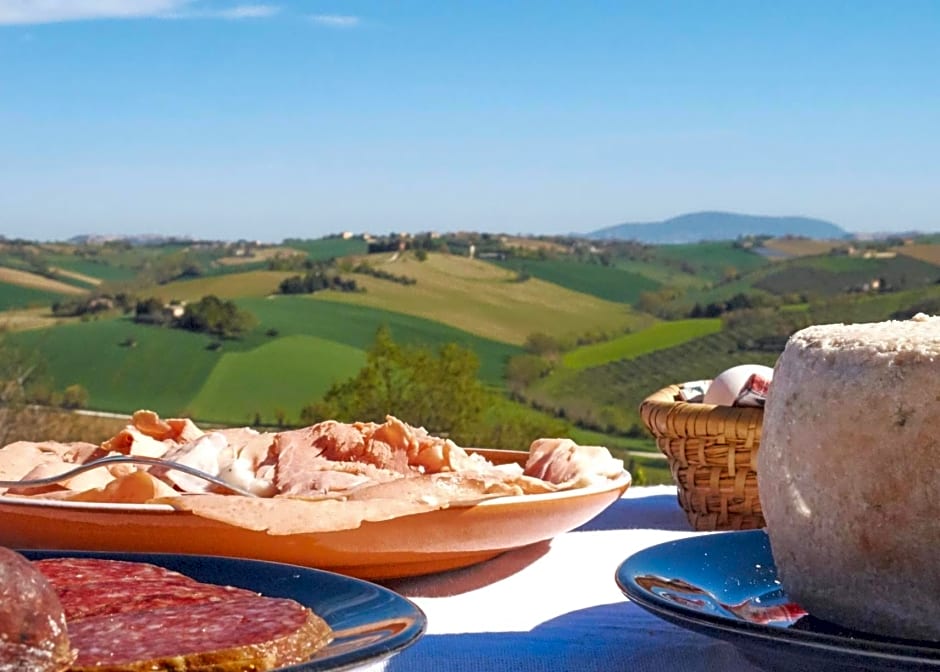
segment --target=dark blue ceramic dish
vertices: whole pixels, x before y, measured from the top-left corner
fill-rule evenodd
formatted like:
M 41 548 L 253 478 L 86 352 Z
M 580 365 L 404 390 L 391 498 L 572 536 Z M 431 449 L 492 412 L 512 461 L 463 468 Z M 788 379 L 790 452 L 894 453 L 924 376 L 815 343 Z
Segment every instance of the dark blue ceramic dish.
M 19 552 L 31 559 L 58 557 L 89 557 L 152 563 L 177 571 L 203 582 L 237 586 L 269 596 L 291 598 L 310 608 L 328 623 L 334 632 L 334 640 L 307 662 L 280 668 L 277 672 L 321 672 L 353 669 L 387 659 L 418 640 L 426 628 L 426 619 L 422 611 L 407 599 L 389 590 L 365 581 L 333 573 L 286 564 L 231 558 L 194 555 L 92 552 L 84 551 L 50 550 L 42 551 L 26 550 Z
M 763 530 L 728 532 L 691 537 L 651 547 L 629 557 L 617 569 L 616 582 L 630 600 L 657 616 L 683 627 L 732 642 L 749 661 L 767 671 L 824 670 L 838 672 L 861 670 L 889 671 L 940 670 L 940 644 L 879 637 L 844 629 L 806 614 L 788 598 L 778 580 L 768 537 Z

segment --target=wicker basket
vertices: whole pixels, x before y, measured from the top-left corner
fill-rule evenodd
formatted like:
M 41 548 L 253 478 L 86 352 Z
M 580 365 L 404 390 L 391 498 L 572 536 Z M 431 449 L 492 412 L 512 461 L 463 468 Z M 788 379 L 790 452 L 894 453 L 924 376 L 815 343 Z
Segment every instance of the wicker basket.
M 765 525 L 759 498 L 756 471 L 756 461 L 760 440 L 763 415 L 763 408 L 721 406 L 680 401 L 678 385 L 671 385 L 647 397 L 640 405 L 641 418 L 667 459 L 678 490 L 678 500 L 695 530 L 737 530 L 761 528 Z

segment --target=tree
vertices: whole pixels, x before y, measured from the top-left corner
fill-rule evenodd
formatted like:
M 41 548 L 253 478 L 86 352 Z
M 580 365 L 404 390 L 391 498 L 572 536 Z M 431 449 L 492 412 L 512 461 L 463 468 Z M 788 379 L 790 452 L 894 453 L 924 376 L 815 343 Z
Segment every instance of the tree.
M 429 348 L 401 346 L 395 343 L 388 328 L 383 326 L 377 332 L 373 344 L 368 352 L 366 365 L 350 380 L 336 384 L 328 390 L 322 401 L 309 405 L 301 410 L 301 421 L 308 423 L 329 419 L 345 421 L 384 421 L 385 416 L 391 414 L 415 426 L 422 426 L 432 433 L 455 437 L 468 436 L 481 421 L 487 395 L 483 384 L 477 379 L 478 359 L 474 353 L 456 344 L 443 345 L 436 353 Z

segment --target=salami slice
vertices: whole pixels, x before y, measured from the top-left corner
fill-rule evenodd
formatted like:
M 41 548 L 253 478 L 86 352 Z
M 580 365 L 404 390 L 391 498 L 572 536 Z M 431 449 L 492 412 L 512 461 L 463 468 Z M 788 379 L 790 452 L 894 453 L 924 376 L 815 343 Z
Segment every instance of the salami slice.
M 66 558 L 50 558 L 34 561 L 35 566 L 53 586 L 73 585 L 95 581 L 121 582 L 142 579 L 162 579 L 170 577 L 183 578 L 191 581 L 195 580 L 180 573 L 149 563 L 99 559 L 95 558 Z
M 243 669 L 268 670 L 306 660 L 330 638 L 329 627 L 308 609 L 292 600 L 251 595 L 241 595 L 222 602 L 172 606 L 149 610 L 80 619 L 69 623 L 69 636 L 79 655 L 71 669 L 75 672 L 128 672 L 148 670 L 239 670 Z
M 170 576 L 162 579 L 151 578 L 121 581 L 98 580 L 80 584 L 60 586 L 58 590 L 59 599 L 69 622 L 77 619 L 191 604 L 220 602 L 236 596 L 252 596 L 253 592 L 234 587 L 200 583 L 185 576 L 175 577 Z
M 68 667 L 72 657 L 66 630 L 66 619 L 56 593 L 50 585 L 28 560 L 12 550 L 0 547 L 0 670 L 28 670 L 32 672 L 58 672 Z
M 329 626 L 309 609 L 292 600 L 262 596 L 241 588 L 202 583 L 185 575 L 153 564 L 90 558 L 58 558 L 36 561 L 34 565 L 54 588 L 65 615 L 69 640 L 78 655 L 69 672 L 220 671 L 253 670 L 259 672 L 306 660 L 329 641 L 332 635 Z

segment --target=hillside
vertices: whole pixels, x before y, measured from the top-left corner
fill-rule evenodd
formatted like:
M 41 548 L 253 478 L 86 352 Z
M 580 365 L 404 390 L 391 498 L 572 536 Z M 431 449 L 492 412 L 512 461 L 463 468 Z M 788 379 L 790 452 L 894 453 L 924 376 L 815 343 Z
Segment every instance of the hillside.
M 371 265 L 393 274 L 415 279 L 415 285 L 405 285 L 361 274 L 350 274 L 365 291 L 360 293 L 317 292 L 314 300 L 346 303 L 395 311 L 439 322 L 488 339 L 521 346 L 532 333 L 544 333 L 559 338 L 576 338 L 589 332 L 622 333 L 628 329 L 639 329 L 655 321 L 651 317 L 633 311 L 627 306 L 564 288 L 533 277 L 519 282 L 517 273 L 483 261 L 445 254 L 429 254 L 426 261 L 419 261 L 412 255 L 378 253 L 365 258 Z
M 638 223 L 624 223 L 590 232 L 584 236 L 593 239 L 614 239 L 633 240 L 650 244 L 690 243 L 713 240 L 730 240 L 748 236 L 799 236 L 816 239 L 833 239 L 846 237 L 848 233 L 835 224 L 824 220 L 795 216 L 780 217 L 720 212 L 700 212 L 682 215 L 658 222 Z

